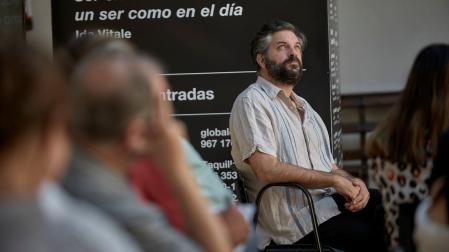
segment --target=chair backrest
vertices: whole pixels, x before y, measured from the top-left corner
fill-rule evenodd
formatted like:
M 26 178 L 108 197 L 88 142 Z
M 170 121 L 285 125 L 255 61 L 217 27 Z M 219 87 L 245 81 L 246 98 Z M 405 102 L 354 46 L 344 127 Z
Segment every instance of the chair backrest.
M 262 198 L 265 191 L 271 187 L 282 186 L 292 187 L 302 191 L 306 198 L 307 202 L 309 206 L 312 222 L 314 229 L 314 233 L 316 244 L 302 244 L 280 245 L 271 244 L 264 249 L 264 251 L 271 252 L 286 252 L 293 251 L 297 252 L 320 251 L 338 251 L 328 246 L 322 245 L 319 237 L 318 228 L 318 224 L 313 201 L 310 192 L 306 189 L 300 185 L 296 183 L 276 183 L 272 184 L 269 184 L 262 188 L 258 194 L 256 200 L 256 212 L 253 221 L 255 226 L 257 226 L 258 217 L 259 213 L 259 206 Z M 250 203 L 245 187 L 245 183 L 244 178 L 237 169 L 234 164 L 231 168 L 237 172 L 237 186 L 234 191 L 240 203 Z
M 291 187 L 302 191 L 306 198 L 309 207 L 310 213 L 311 218 L 314 231 L 314 236 L 316 241 L 316 245 L 317 251 L 322 251 L 322 247 L 319 235 L 318 227 L 318 223 L 316 215 L 315 208 L 312 197 L 309 191 L 305 188 L 299 184 L 290 182 L 285 182 L 287 183 L 275 183 L 269 184 L 263 187 L 258 194 L 256 200 L 256 212 L 254 217 L 254 221 L 256 225 L 258 221 L 258 220 L 260 205 L 263 196 L 266 190 L 267 190 L 272 187 Z

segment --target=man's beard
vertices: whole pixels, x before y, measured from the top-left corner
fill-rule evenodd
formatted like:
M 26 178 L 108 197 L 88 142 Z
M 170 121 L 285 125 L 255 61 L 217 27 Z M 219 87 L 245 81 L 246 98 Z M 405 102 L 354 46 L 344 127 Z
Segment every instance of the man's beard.
M 285 83 L 293 86 L 297 84 L 302 75 L 302 63 L 292 55 L 282 63 L 277 63 L 269 59 L 268 56 L 265 56 L 266 67 L 269 74 L 273 79 L 282 83 Z M 290 69 L 286 66 L 290 63 L 291 63 L 296 61 L 299 65 L 299 69 Z

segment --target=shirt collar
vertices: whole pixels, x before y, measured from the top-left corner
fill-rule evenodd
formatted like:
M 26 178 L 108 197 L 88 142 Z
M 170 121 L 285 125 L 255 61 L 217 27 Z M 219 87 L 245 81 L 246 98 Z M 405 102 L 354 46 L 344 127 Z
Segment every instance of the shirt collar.
M 274 84 L 260 76 L 259 75 L 256 81 L 266 93 L 270 99 L 275 99 L 282 90 L 282 89 L 274 85 Z M 301 97 L 299 96 L 294 92 L 292 92 L 291 98 L 295 103 L 298 109 L 305 109 L 305 103 Z
M 301 110 L 305 110 L 306 104 L 304 100 L 294 92 L 292 92 L 291 98 L 294 102 L 296 104 L 297 108 Z
M 278 93 L 282 91 L 283 90 L 276 86 L 272 83 L 260 76 L 259 75 L 256 81 L 266 93 L 270 99 L 274 99 L 277 97 Z

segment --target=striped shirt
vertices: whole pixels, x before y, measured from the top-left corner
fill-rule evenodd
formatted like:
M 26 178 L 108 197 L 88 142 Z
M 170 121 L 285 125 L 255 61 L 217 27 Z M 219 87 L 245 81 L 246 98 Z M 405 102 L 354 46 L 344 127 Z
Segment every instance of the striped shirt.
M 243 175 L 250 199 L 254 201 L 259 191 L 264 185 L 256 177 L 246 160 L 256 151 L 275 156 L 279 161 L 293 165 L 320 171 L 330 172 L 333 162 L 327 130 L 321 118 L 304 99 L 294 93 L 288 98 L 283 90 L 259 76 L 256 83 L 252 84 L 238 96 L 233 106 L 230 119 L 230 126 L 232 146 L 232 156 L 238 169 Z M 294 243 L 313 230 L 312 224 L 305 199 L 300 191 L 289 188 L 274 187 L 268 190 L 264 196 L 261 204 L 259 221 L 262 238 L 258 247 L 263 248 L 272 240 L 278 244 L 289 244 Z M 329 194 L 336 191 L 332 188 L 309 190 L 313 195 L 318 221 L 321 223 L 340 213 L 336 204 Z

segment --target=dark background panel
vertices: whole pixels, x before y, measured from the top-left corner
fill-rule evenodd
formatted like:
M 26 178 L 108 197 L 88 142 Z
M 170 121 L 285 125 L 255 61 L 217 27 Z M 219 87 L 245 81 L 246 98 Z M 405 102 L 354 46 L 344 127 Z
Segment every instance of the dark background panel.
M 72 35 L 74 30 L 106 28 L 113 28 L 117 30 L 122 28 L 132 31 L 133 35 L 132 41 L 144 49 L 149 49 L 167 63 L 170 72 L 201 72 L 249 70 L 253 69 L 249 54 L 249 43 L 263 23 L 277 18 L 290 21 L 298 26 L 310 38 L 310 49 L 306 53 L 312 53 L 313 57 L 321 58 L 327 61 L 327 8 L 326 1 L 320 0 L 305 0 L 289 1 L 285 0 L 237 1 L 232 1 L 235 5 L 243 7 L 243 15 L 223 17 L 218 15 L 218 9 L 231 2 L 225 1 L 170 1 L 154 0 L 150 1 L 115 1 L 111 2 L 101 1 L 93 3 L 76 3 L 72 1 L 53 1 L 53 19 L 67 21 L 54 23 L 54 28 L 57 33 L 54 41 L 56 46 L 62 44 Z M 96 19 L 92 21 L 79 22 L 73 21 L 76 11 L 91 10 L 97 13 L 103 10 L 125 10 L 125 15 L 129 10 L 138 9 L 171 9 L 173 14 L 176 9 L 181 7 L 192 7 L 196 9 L 196 16 L 192 18 L 185 18 L 181 19 L 173 17 L 167 19 L 131 20 L 124 17 L 118 21 L 101 21 Z M 208 7 L 215 3 L 215 16 L 204 18 L 199 15 L 199 10 L 203 7 Z M 309 65 L 316 65 L 311 60 Z
M 132 32 L 131 40 L 141 48 L 155 55 L 165 64 L 168 73 L 214 72 L 255 70 L 250 58 L 249 49 L 249 43 L 262 24 L 276 18 L 287 20 L 298 26 L 308 37 L 309 45 L 304 55 L 304 65 L 307 70 L 302 81 L 295 90 L 307 99 L 323 118 L 327 127 L 331 127 L 330 120 L 329 65 L 327 5 L 327 0 L 304 0 L 290 1 L 284 0 L 272 1 L 268 0 L 254 1 L 164 1 L 160 0 L 152 1 L 122 1 L 105 1 L 76 3 L 72 1 L 53 1 L 53 15 L 54 37 L 55 47 L 65 42 L 73 35 L 75 30 L 94 30 L 99 28 L 126 29 Z M 104 10 L 125 10 L 125 14 L 129 11 L 135 9 L 158 9 L 172 9 L 172 17 L 167 19 L 131 20 L 124 17 L 118 21 L 100 21 L 96 19 L 92 21 L 78 22 L 74 21 L 75 12 L 91 10 L 97 13 Z M 243 8 L 243 16 L 218 16 L 220 8 L 232 3 Z M 194 7 L 197 15 L 193 18 L 178 19 L 173 16 L 176 9 Z M 215 3 L 215 17 L 201 18 L 199 11 L 204 7 L 209 7 Z M 182 89 L 185 82 L 178 78 L 171 81 L 173 89 Z M 246 86 L 255 80 L 248 81 L 245 77 Z M 224 76 L 214 76 L 218 81 Z M 229 100 L 233 99 L 236 95 L 229 95 Z
M 200 134 L 206 130 L 228 130 L 229 114 L 185 116 L 181 114 L 210 113 L 229 113 L 237 95 L 256 79 L 256 73 L 220 74 L 209 74 L 213 72 L 254 71 L 255 67 L 252 63 L 249 51 L 250 42 L 262 24 L 274 19 L 282 19 L 297 25 L 308 37 L 308 46 L 303 56 L 304 67 L 307 69 L 301 82 L 296 86 L 295 91 L 308 100 L 323 119 L 331 134 L 332 121 L 331 112 L 331 95 L 336 95 L 337 100 L 333 103 L 338 104 L 338 94 L 331 93 L 331 82 L 329 48 L 329 34 L 328 1 L 324 0 L 262 0 L 258 1 L 242 0 L 231 1 L 189 0 L 166 1 L 158 0 L 126 0 L 83 2 L 52 0 L 53 41 L 55 47 L 61 46 L 77 33 L 89 30 L 95 32 L 103 28 L 128 31 L 132 33 L 131 41 L 144 51 L 156 56 L 164 64 L 172 92 L 188 92 L 194 90 L 213 90 L 215 99 L 199 101 L 174 101 L 176 114 L 187 126 L 192 144 L 220 177 L 224 175 L 224 181 L 229 187 L 233 187 L 233 174 L 227 173 L 232 160 L 230 155 L 229 136 L 218 136 L 202 138 Z M 172 17 L 165 19 L 128 20 L 127 13 L 132 10 L 158 8 L 172 10 Z M 96 14 L 106 10 L 124 10 L 124 15 L 121 20 L 102 21 L 97 19 L 79 22 L 74 20 L 77 12 L 92 11 Z M 219 9 L 227 5 L 229 9 L 239 6 L 243 8 L 243 16 L 219 16 Z M 174 16 L 177 8 L 195 8 L 195 17 L 179 19 Z M 204 6 L 209 8 L 215 3 L 214 17 L 200 17 L 200 11 Z M 207 73 L 203 75 L 169 75 L 179 73 Z M 339 139 L 332 138 L 334 143 Z
M 199 115 L 195 116 L 182 116 L 176 117 L 189 126 L 188 131 L 189 138 L 196 150 L 200 151 L 203 158 L 210 162 L 215 162 L 230 159 L 230 154 L 231 146 L 228 141 L 221 142 L 221 140 L 230 139 L 229 132 L 229 115 L 220 115 L 204 116 Z M 214 143 L 209 144 L 215 144 L 213 147 L 207 143 L 201 141 L 218 140 Z M 209 132 L 208 136 L 204 135 Z

